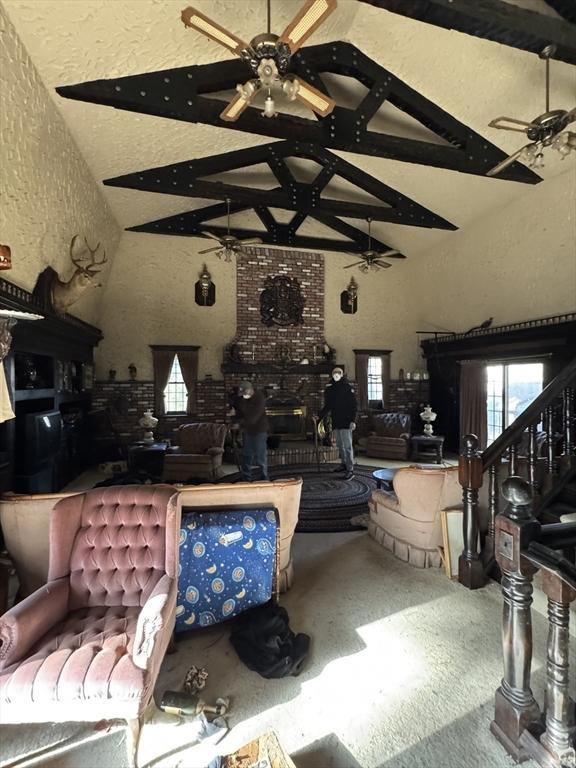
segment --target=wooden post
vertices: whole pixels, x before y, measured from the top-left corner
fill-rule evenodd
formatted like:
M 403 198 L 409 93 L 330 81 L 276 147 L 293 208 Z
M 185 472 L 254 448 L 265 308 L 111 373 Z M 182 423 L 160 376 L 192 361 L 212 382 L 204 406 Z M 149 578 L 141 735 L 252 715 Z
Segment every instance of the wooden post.
M 502 589 L 504 601 L 502 627 L 502 636 L 504 663 L 504 676 L 495 698 L 495 715 L 491 727 L 491 731 L 518 763 L 530 757 L 520 742 L 523 731 L 539 720 L 540 712 L 530 687 L 532 651 L 532 626 L 531 621 L 532 579 L 536 569 L 521 556 L 521 547 L 537 536 L 541 525 L 532 517 L 531 504 L 532 494 L 529 484 L 520 477 L 510 477 L 502 484 L 502 493 L 508 504 L 504 512 L 496 518 L 496 557 L 502 572 Z
M 499 512 L 499 496 L 498 469 L 500 465 L 500 460 L 496 459 L 494 463 L 489 467 L 489 489 L 488 493 L 489 501 L 489 521 L 488 528 L 484 543 L 484 549 L 482 553 L 482 557 L 485 573 L 499 579 L 500 575 L 499 569 L 495 560 L 495 519 Z
M 478 438 L 474 435 L 467 435 L 462 438 L 459 462 L 459 481 L 463 489 L 463 527 L 464 549 L 459 558 L 459 572 L 458 576 L 460 583 L 470 589 L 476 589 L 485 585 L 486 579 L 483 565 L 478 550 L 478 536 L 479 532 L 478 513 L 478 490 L 482 484 L 483 469 L 481 453 L 478 449 Z
M 558 761 L 561 766 L 576 766 L 576 752 L 573 746 L 574 724 L 573 719 L 574 705 L 569 696 L 569 625 L 570 603 L 576 599 L 576 591 L 565 583 L 558 575 L 543 568 L 542 573 L 542 588 L 548 598 L 548 612 L 549 628 L 547 654 L 546 702 L 545 706 L 546 722 L 546 730 L 540 739 L 543 745 Z
M 534 494 L 539 493 L 539 485 L 536 476 L 537 454 L 537 442 L 536 438 L 537 430 L 537 424 L 529 425 L 528 432 L 529 430 L 528 459 L 528 480 Z

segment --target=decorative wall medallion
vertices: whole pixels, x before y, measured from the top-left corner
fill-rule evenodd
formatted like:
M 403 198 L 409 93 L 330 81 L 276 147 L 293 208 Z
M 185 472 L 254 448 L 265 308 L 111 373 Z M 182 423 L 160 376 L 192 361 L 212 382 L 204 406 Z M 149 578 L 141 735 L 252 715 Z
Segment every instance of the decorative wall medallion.
M 301 292 L 299 281 L 295 278 L 284 275 L 268 276 L 264 282 L 264 289 L 260 296 L 260 310 L 262 323 L 267 326 L 279 325 L 284 326 L 303 324 L 303 310 L 305 302 Z

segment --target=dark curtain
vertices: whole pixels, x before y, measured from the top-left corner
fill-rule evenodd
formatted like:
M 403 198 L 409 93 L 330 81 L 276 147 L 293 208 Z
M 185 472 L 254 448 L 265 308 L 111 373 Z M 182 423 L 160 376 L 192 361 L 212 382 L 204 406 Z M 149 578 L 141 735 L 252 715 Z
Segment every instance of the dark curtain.
M 368 394 L 368 354 L 356 352 L 355 355 L 355 377 L 357 385 L 357 395 L 358 411 L 366 411 L 369 409 Z
M 390 365 L 390 354 L 385 354 L 381 356 L 381 368 L 382 390 L 382 406 L 383 410 L 386 410 L 389 398 Z
M 185 351 L 178 351 L 177 354 L 182 374 L 187 390 L 187 407 L 186 412 L 189 416 L 194 413 L 196 409 L 196 388 L 198 368 L 198 350 L 187 350 Z
M 174 351 L 166 350 L 153 350 L 154 391 L 155 395 L 155 410 L 156 416 L 165 416 L 164 391 L 168 383 L 175 355 Z
M 467 434 L 473 434 L 477 436 L 480 450 L 485 450 L 487 439 L 487 393 L 486 364 L 482 361 L 462 361 L 461 365 L 460 380 L 460 439 Z

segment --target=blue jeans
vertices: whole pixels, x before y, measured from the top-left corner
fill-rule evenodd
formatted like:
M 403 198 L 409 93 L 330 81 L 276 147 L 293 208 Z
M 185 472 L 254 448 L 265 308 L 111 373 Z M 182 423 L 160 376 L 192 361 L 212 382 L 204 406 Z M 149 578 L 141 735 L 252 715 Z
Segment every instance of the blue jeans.
M 334 429 L 333 431 L 342 464 L 346 466 L 347 471 L 353 471 L 354 461 L 352 438 L 352 431 L 349 429 Z
M 242 461 L 241 471 L 243 480 L 248 481 L 252 481 L 252 476 L 251 469 L 254 464 L 260 468 L 263 480 L 268 480 L 267 457 L 267 433 L 263 432 L 254 434 L 243 432 L 243 438 Z

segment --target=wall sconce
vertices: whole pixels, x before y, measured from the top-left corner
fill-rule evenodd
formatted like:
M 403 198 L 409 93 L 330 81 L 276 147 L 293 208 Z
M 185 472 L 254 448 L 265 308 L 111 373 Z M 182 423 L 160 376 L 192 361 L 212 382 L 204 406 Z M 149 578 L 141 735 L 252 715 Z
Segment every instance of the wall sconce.
M 0 244 L 0 270 L 5 270 L 10 269 L 12 265 L 11 258 L 11 250 L 9 246 Z
M 212 306 L 215 302 L 215 286 L 211 279 L 211 275 L 207 269 L 206 264 L 204 264 L 202 270 L 199 275 L 199 279 L 195 285 L 195 300 L 198 305 L 203 306 Z
M 341 311 L 346 314 L 355 314 L 357 310 L 357 305 L 358 301 L 357 297 L 358 291 L 358 285 L 353 277 L 352 277 L 345 291 L 341 292 L 340 296 L 341 306 Z

